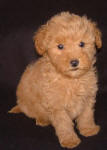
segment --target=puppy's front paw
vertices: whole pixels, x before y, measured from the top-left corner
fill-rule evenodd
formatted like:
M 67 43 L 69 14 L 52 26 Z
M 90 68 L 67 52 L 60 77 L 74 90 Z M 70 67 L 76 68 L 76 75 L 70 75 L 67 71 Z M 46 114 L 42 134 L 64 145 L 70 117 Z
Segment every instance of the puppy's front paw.
M 100 128 L 100 126 L 96 125 L 92 127 L 87 127 L 79 129 L 81 134 L 84 136 L 86 136 L 86 137 L 95 135 L 99 132 Z
M 81 141 L 78 137 L 74 137 L 72 136 L 71 138 L 63 137 L 65 138 L 61 140 L 60 143 L 62 147 L 71 148 L 73 148 L 79 145 Z

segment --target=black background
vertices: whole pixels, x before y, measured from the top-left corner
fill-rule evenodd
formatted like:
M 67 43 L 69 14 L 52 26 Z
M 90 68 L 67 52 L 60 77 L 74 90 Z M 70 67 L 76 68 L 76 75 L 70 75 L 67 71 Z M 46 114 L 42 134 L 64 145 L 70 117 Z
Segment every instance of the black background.
M 76 14 L 81 15 L 85 14 L 90 18 L 95 21 L 97 21 L 98 25 L 102 32 L 103 36 L 103 46 L 98 55 L 97 65 L 99 77 L 99 90 L 97 96 L 97 101 L 95 114 L 96 122 L 101 125 L 101 129 L 100 133 L 96 136 L 85 138 L 81 136 L 82 142 L 75 150 L 107 150 L 107 99 L 106 101 L 107 93 L 107 39 L 107 0 L 33 0 L 0 0 L 0 150 L 60 150 L 62 149 L 59 144 L 53 128 L 51 126 L 43 128 L 35 125 L 35 121 L 26 117 L 24 114 L 7 114 L 8 110 L 12 108 L 16 103 L 16 98 L 15 93 L 17 85 L 21 75 L 28 64 L 33 61 L 39 58 L 34 49 L 34 44 L 32 38 L 35 32 L 41 24 L 43 24 L 53 15 L 59 12 L 64 11 L 69 11 Z

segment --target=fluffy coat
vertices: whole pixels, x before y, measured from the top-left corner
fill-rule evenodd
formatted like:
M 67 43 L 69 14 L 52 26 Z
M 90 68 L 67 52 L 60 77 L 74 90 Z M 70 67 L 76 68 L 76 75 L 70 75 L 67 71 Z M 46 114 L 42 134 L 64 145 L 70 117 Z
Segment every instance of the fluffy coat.
M 76 146 L 80 143 L 80 139 L 75 132 L 73 127 L 74 125 L 73 120 L 77 121 L 77 127 L 81 134 L 85 136 L 89 136 L 97 134 L 100 128 L 99 126 L 95 124 L 94 117 L 94 105 L 96 101 L 97 83 L 96 68 L 93 66 L 96 61 L 95 55 L 96 53 L 96 45 L 99 49 L 102 45 L 101 38 L 101 33 L 96 24 L 90 20 L 85 16 L 81 17 L 77 15 L 67 12 L 63 12 L 52 17 L 46 24 L 41 26 L 37 32 L 35 33 L 34 40 L 37 52 L 42 56 L 38 61 L 28 66 L 22 76 L 18 86 L 16 94 L 17 96 L 17 105 L 9 112 L 13 113 L 17 113 L 22 112 L 28 116 L 35 119 L 37 125 L 45 126 L 50 124 L 54 127 L 60 143 L 63 147 L 72 148 Z M 72 60 L 78 60 L 79 63 L 78 66 L 73 66 L 71 63 Z

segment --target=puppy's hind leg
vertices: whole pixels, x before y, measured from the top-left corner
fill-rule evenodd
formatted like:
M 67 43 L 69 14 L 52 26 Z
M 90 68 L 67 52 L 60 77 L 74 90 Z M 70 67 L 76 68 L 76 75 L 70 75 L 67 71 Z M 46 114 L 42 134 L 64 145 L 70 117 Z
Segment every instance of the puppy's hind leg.
M 10 113 L 21 113 L 22 112 L 18 105 L 14 106 L 10 111 L 7 112 Z
M 49 122 L 48 114 L 45 110 L 44 108 L 39 105 L 36 107 L 36 125 L 45 126 L 51 125 L 50 124 L 50 120 Z

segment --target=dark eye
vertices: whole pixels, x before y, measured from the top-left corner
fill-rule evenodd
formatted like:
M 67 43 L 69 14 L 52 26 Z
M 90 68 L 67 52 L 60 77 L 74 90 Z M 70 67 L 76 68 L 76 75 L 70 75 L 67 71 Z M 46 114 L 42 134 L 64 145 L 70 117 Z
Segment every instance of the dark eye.
M 64 49 L 64 45 L 62 44 L 60 44 L 56 47 L 59 47 L 57 48 L 61 50 Z
M 85 45 L 85 43 L 84 42 L 80 42 L 79 46 L 82 47 L 86 46 Z

